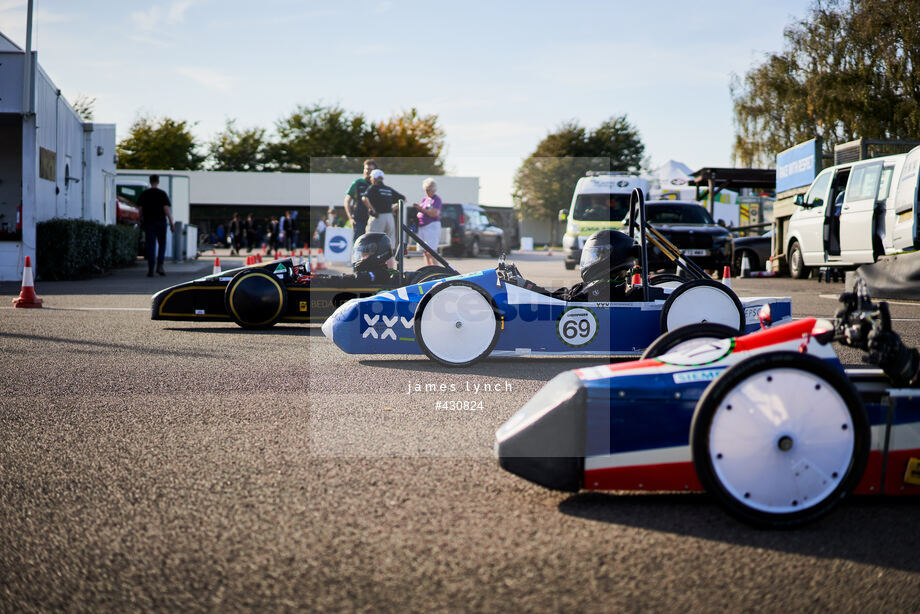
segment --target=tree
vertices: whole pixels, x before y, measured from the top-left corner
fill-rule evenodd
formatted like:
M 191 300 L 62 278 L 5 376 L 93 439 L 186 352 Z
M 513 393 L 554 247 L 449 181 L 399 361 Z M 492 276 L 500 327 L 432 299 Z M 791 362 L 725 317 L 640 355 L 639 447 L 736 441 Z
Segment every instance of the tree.
M 781 53 L 769 54 L 761 64 L 751 69 L 742 80 L 734 77 L 731 89 L 736 130 L 734 153 L 737 162 L 745 166 L 773 164 L 777 153 L 799 142 L 819 136 L 823 139 L 827 153 L 832 153 L 834 145 L 861 137 L 888 139 L 915 139 L 920 137 L 920 24 L 920 3 L 915 0 L 816 0 L 806 18 L 787 27 L 784 33 L 785 48 Z
M 534 151 L 523 163 L 515 175 L 513 197 L 519 216 L 551 221 L 553 239 L 555 239 L 558 211 L 568 207 L 576 182 L 589 171 L 638 171 L 641 165 L 644 148 L 639 133 L 628 121 L 625 115 L 610 118 L 591 133 L 573 120 L 562 124 L 539 143 Z
M 187 122 L 165 117 L 158 120 L 140 116 L 132 125 L 129 131 L 129 135 L 117 144 L 118 168 L 130 169 L 199 170 L 205 157 L 197 152 L 198 146 Z
M 209 151 L 210 166 L 212 170 L 225 171 L 258 171 L 263 170 L 266 150 L 265 129 L 261 128 L 237 129 L 235 119 L 227 119 L 224 130 L 215 135 L 208 145 Z
M 416 109 L 412 108 L 374 125 L 367 135 L 364 146 L 365 156 L 374 158 L 387 172 L 413 174 L 444 174 L 443 160 L 445 133 L 438 123 L 438 115 L 421 116 Z
M 277 141 L 267 144 L 265 153 L 266 167 L 271 170 L 302 172 L 347 172 L 354 169 L 356 159 L 362 156 L 369 129 L 363 115 L 349 113 L 337 105 L 327 106 L 315 104 L 310 106 L 299 106 L 288 116 L 276 122 Z
M 85 122 L 92 122 L 94 117 L 94 106 L 96 101 L 96 97 L 90 97 L 86 95 L 80 94 L 76 98 L 72 104 L 73 108 L 79 117 Z

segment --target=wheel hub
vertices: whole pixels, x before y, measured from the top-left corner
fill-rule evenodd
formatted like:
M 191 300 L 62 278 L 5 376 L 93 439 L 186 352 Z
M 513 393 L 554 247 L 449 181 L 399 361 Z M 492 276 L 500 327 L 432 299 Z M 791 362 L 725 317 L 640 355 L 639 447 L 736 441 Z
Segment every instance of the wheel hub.
M 787 435 L 783 435 L 785 436 L 780 437 L 777 444 L 780 450 L 786 452 L 793 448 L 794 442 L 792 438 Z

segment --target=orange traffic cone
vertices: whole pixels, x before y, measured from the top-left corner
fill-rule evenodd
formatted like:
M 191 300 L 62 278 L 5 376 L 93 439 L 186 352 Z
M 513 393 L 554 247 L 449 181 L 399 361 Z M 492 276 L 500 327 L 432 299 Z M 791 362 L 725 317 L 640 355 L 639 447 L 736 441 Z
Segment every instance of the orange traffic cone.
M 732 288 L 732 282 L 731 275 L 730 266 L 727 265 L 723 267 L 722 282 L 727 288 Z
M 547 245 L 547 256 L 549 256 L 549 257 L 553 256 L 552 246 Z
M 30 257 L 26 255 L 20 296 L 12 301 L 14 307 L 19 308 L 42 308 L 42 299 L 38 298 L 34 290 L 34 283 Z
M 255 263 L 262 263 L 263 261 L 263 256 L 260 252 L 260 254 L 257 254 L 255 258 Z
M 214 263 L 212 270 L 212 275 L 217 275 L 221 273 L 221 267 L 219 257 L 216 257 Z
M 316 250 L 317 254 L 317 259 L 315 267 L 315 270 L 324 270 L 328 268 L 325 262 L 323 249 L 320 248 Z

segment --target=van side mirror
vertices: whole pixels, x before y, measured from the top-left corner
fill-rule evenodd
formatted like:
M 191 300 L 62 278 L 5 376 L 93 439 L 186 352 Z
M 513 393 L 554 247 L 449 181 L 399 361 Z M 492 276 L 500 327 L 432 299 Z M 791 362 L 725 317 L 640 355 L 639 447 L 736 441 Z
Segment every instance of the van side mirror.
M 800 194 L 802 193 L 796 195 L 795 199 L 794 204 L 798 206 L 804 206 L 805 204 L 804 198 L 804 194 Z
M 563 223 L 567 223 L 568 214 L 567 210 L 563 209 L 564 210 L 559 210 L 558 217 L 559 222 Z

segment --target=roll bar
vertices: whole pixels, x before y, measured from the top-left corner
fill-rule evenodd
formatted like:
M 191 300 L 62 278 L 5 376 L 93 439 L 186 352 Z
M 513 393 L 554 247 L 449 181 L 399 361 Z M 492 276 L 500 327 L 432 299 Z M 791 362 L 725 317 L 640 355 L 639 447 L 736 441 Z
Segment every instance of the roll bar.
M 426 243 L 403 222 L 405 202 L 402 200 L 398 200 L 398 222 L 396 225 L 396 255 L 398 275 L 401 281 L 405 281 L 404 270 L 404 234 L 415 240 L 420 246 L 438 262 L 443 266 L 451 271 L 456 275 L 460 274 L 446 260 Z

